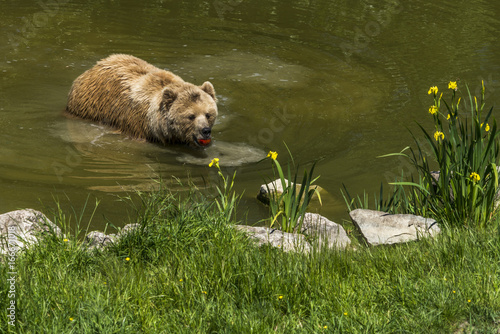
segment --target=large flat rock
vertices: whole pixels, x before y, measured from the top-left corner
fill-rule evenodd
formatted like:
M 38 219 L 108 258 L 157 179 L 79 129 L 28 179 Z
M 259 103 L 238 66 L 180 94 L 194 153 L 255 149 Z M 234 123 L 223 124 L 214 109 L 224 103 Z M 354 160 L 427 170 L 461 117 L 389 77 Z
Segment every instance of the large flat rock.
M 326 242 L 328 248 L 338 248 L 343 249 L 350 245 L 351 241 L 344 229 L 341 225 L 337 224 L 318 214 L 312 213 L 305 213 L 301 232 L 310 236 L 317 237 L 320 247 Z
M 314 244 L 317 240 L 319 248 L 323 247 L 341 249 L 345 249 L 351 242 L 342 226 L 333 222 L 318 214 L 310 213 L 305 213 L 301 233 L 287 233 L 277 229 L 264 227 L 240 225 L 236 225 L 237 229 L 245 232 L 250 238 L 255 240 L 260 247 L 265 244 L 282 249 L 287 252 L 291 251 L 308 253 L 312 246 L 306 240 L 306 235 L 312 238 Z
M 434 236 L 441 231 L 435 220 L 409 214 L 389 214 L 384 212 L 364 209 L 356 209 L 349 213 L 353 222 L 358 228 L 368 244 L 373 245 L 402 243 L 419 239 L 424 237 Z

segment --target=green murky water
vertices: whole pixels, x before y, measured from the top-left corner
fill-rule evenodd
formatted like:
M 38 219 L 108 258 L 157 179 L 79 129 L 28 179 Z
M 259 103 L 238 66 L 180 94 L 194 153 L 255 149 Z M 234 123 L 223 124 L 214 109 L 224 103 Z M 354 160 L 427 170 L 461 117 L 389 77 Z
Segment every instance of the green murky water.
M 101 201 L 92 228 L 103 228 L 107 218 L 117 226 L 127 223 L 128 206 L 117 199 L 131 191 L 149 189 L 158 177 L 170 181 L 172 175 L 186 182 L 189 175 L 197 185 L 216 180 L 216 172 L 206 167 L 211 158 L 218 156 L 229 174 L 237 170 L 237 190 L 245 192 L 241 208 L 248 208 L 250 220 L 257 221 L 267 211 L 254 198 L 265 178 L 271 176 L 270 163 L 255 164 L 270 150 L 279 151 L 282 162 L 286 161 L 285 141 L 298 162 L 305 164 L 321 158 L 316 170 L 321 176 L 319 184 L 329 192 L 321 212 L 336 222 L 346 216 L 340 189 L 343 182 L 354 193 L 377 191 L 381 182 L 391 181 L 406 164 L 396 159 L 376 159 L 379 155 L 399 151 L 411 142 L 407 127 L 416 130 L 415 121 L 431 126 L 427 111 L 431 101 L 426 91 L 430 85 L 438 85 L 443 91 L 448 80 L 459 80 L 459 84 L 469 83 L 474 92 L 485 79 L 489 102 L 494 105 L 500 96 L 499 70 L 500 50 L 498 41 L 500 4 L 482 1 L 459 3 L 448 1 L 415 1 L 408 3 L 397 1 L 245 1 L 235 0 L 195 1 L 24 1 L 2 0 L 0 6 L 0 212 L 27 207 L 43 209 L 43 205 L 54 206 L 54 198 L 59 198 L 63 207 L 81 210 L 88 195 Z M 62 116 L 67 94 L 74 79 L 98 60 L 113 53 L 128 53 L 144 59 L 158 67 L 167 69 L 198 85 L 209 79 L 214 85 L 219 99 L 219 119 L 214 129 L 215 145 L 201 153 L 181 147 L 164 147 L 133 141 L 104 127 Z M 172 184 L 172 189 L 183 189 L 178 185 Z

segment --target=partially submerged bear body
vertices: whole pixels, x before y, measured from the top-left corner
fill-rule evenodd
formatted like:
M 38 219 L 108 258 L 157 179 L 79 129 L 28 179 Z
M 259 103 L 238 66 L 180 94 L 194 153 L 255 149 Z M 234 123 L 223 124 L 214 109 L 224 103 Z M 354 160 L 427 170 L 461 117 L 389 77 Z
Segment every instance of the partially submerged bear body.
M 138 58 L 129 55 L 115 54 L 100 61 L 92 68 L 86 71 L 75 80 L 70 91 L 66 111 L 70 114 L 114 127 L 135 138 L 166 144 L 171 143 L 183 143 L 192 146 L 201 147 L 209 145 L 211 141 L 211 129 L 217 116 L 217 110 L 215 92 L 212 84 L 208 81 L 199 86 L 188 83 L 172 73 L 158 68 Z

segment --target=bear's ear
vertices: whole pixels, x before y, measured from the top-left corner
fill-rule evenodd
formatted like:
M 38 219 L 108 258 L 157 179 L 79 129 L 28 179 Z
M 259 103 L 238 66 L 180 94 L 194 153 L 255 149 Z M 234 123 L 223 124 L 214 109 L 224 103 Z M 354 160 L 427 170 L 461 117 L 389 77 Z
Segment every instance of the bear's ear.
M 167 112 L 177 97 L 177 93 L 171 89 L 169 88 L 165 88 L 163 92 L 162 104 L 166 110 Z
M 209 81 L 205 81 L 200 87 L 203 91 L 210 95 L 216 102 L 217 100 L 215 96 L 215 91 L 213 86 Z

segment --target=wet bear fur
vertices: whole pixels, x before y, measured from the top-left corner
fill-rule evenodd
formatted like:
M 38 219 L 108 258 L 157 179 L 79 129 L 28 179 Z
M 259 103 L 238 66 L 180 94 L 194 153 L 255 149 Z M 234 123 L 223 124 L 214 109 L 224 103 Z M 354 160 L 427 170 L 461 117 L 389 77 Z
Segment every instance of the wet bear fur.
M 111 126 L 134 138 L 165 144 L 172 143 L 186 144 L 193 147 L 201 147 L 208 146 L 211 141 L 211 130 L 218 114 L 214 87 L 209 81 L 205 82 L 200 86 L 185 82 L 178 76 L 168 71 L 160 69 L 134 56 L 122 54 L 114 54 L 100 61 L 93 67 L 82 74 L 75 80 L 70 90 L 66 110 L 69 114 Z

